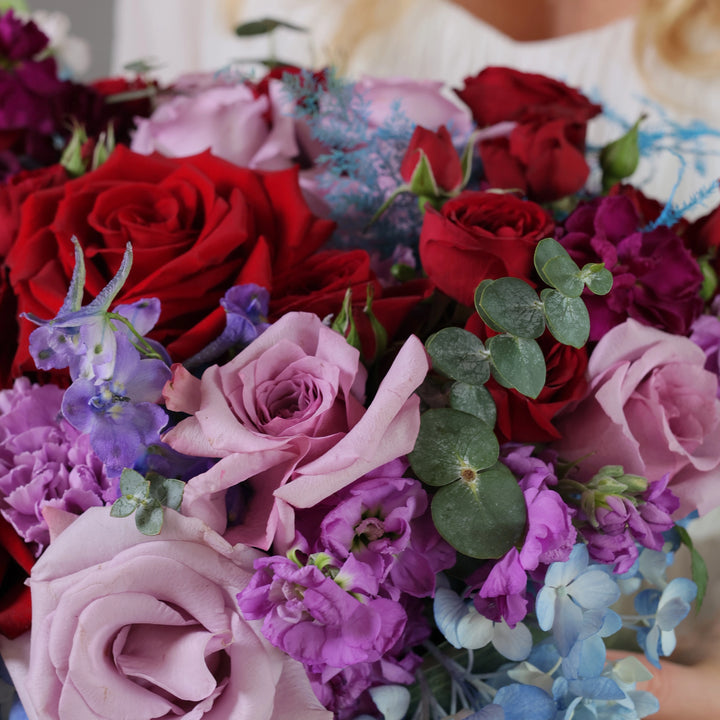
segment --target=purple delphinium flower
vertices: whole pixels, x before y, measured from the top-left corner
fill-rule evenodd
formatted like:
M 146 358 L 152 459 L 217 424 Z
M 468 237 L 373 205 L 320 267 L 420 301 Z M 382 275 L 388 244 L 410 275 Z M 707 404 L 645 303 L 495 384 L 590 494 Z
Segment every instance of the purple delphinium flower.
M 62 407 L 63 413 L 70 423 L 78 429 L 89 434 L 92 447 L 105 464 L 110 475 L 119 475 L 124 468 L 133 466 L 139 455 L 149 446 L 160 441 L 159 432 L 167 422 L 167 414 L 157 403 L 161 396 L 162 389 L 171 376 L 170 370 L 162 360 L 142 357 L 124 334 L 118 333 L 116 337 L 116 353 L 112 378 L 94 381 L 84 377 L 78 377 L 67 390 L 63 399 Z
M 315 564 L 300 566 L 286 557 L 273 556 L 255 560 L 256 572 L 249 584 L 238 596 L 239 607 L 247 619 L 263 619 L 263 634 L 275 646 L 321 675 L 359 663 L 377 661 L 396 644 L 405 626 L 407 615 L 400 604 L 385 598 L 369 598 L 363 593 L 357 593 L 344 572 L 345 567 L 334 563 L 326 556 L 328 563 L 323 570 Z M 340 586 L 344 579 L 350 585 L 346 588 Z
M 586 292 L 584 298 L 590 315 L 591 325 L 590 340 L 598 340 L 612 328 L 630 317 L 644 324 L 659 328 L 673 334 L 687 335 L 693 322 L 702 312 L 703 305 L 699 292 L 703 277 L 698 265 L 679 236 L 664 225 L 648 231 L 642 231 L 640 216 L 630 200 L 623 196 L 610 196 L 581 204 L 566 220 L 559 240 L 580 267 L 587 263 L 603 262 L 613 276 L 613 287 L 608 295 L 601 297 Z
M 42 514 L 43 507 L 56 507 L 78 514 L 90 507 L 103 505 L 116 499 L 118 491 L 117 485 L 108 478 L 101 461 L 91 449 L 88 436 L 80 433 L 61 416 L 62 389 L 52 385 L 31 385 L 27 377 L 16 380 L 12 389 L 0 391 L 0 512 L 26 541 L 33 544 L 36 557 L 50 541 L 48 528 Z
M 380 467 L 349 486 L 333 499 L 333 507 L 322 520 L 319 547 L 344 560 L 352 554 L 361 562 L 370 566 L 390 597 L 397 599 L 402 591 L 417 597 L 431 596 L 434 591 L 436 573 L 451 566 L 455 560 L 455 552 L 438 534 L 429 516 L 427 493 L 417 480 L 401 477 L 408 466 L 404 460 L 399 459 Z
M 192 368 L 211 363 L 233 348 L 243 349 L 259 336 L 270 325 L 267 321 L 270 297 L 268 290 L 255 284 L 250 283 L 231 287 L 219 302 L 226 312 L 226 326 L 221 335 L 202 350 L 184 363 L 185 367 Z

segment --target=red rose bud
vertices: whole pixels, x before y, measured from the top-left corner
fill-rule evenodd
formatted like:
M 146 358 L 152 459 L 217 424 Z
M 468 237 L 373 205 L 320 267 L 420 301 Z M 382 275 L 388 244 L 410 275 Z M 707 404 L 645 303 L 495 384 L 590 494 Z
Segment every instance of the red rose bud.
M 461 161 L 447 129 L 443 124 L 436 132 L 420 126 L 416 127 L 401 165 L 400 172 L 404 181 L 410 185 L 410 191 L 419 196 L 432 197 L 454 194 L 464 183 L 465 175 Z

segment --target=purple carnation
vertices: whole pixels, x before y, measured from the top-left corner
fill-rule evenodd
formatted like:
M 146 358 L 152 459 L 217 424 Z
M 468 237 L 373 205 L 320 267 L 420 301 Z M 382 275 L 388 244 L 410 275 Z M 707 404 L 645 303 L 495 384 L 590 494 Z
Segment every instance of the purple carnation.
M 623 196 L 611 196 L 581 204 L 565 221 L 563 235 L 558 239 L 578 264 L 603 262 L 613 276 L 613 288 L 608 295 L 601 297 L 586 292 L 584 297 L 590 314 L 591 326 L 590 340 L 599 340 L 609 330 L 629 317 L 643 324 L 659 328 L 673 334 L 687 335 L 693 322 L 702 311 L 703 305 L 698 293 L 703 280 L 699 266 L 679 236 L 668 227 L 662 226 L 646 231 L 641 229 L 641 218 L 630 200 Z
M 88 436 L 80 433 L 62 418 L 60 410 L 64 391 L 53 385 L 40 386 L 31 384 L 27 378 L 19 378 L 11 389 L 0 391 L 0 512 L 26 541 L 34 544 L 36 557 L 50 541 L 48 528 L 42 514 L 43 507 L 49 506 L 80 514 L 90 507 L 100 506 L 117 498 L 117 488 L 107 477 L 102 463 L 91 449 Z

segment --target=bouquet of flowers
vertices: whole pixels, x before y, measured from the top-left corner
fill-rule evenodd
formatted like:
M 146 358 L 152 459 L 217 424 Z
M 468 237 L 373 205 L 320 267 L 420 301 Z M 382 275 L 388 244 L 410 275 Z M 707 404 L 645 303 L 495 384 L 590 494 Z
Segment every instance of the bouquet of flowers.
M 684 521 L 720 505 L 719 318 L 715 299 L 720 210 L 690 222 L 671 200 L 663 206 L 627 182 L 641 155 L 643 124 L 630 125 L 604 148 L 586 148 L 586 128 L 602 108 L 557 80 L 503 68 L 485 68 L 449 100 L 438 83 L 366 78 L 357 82 L 285 65 L 255 77 L 234 67 L 162 88 L 145 77 L 73 88 L 93 96 L 100 111 L 91 121 L 74 106 L 75 123 L 32 74 L 58 72 L 36 25 L 9 12 L 0 17 L 0 84 L 20 88 L 0 111 L 8 178 L 0 188 L 0 298 L 5 341 L 0 352 L 0 534 L 2 558 L 1 651 L 20 697 L 10 716 L 55 720 L 107 718 L 433 720 L 462 712 L 481 719 L 642 718 L 658 710 L 655 698 L 635 686 L 652 675 L 634 655 L 608 658 L 608 645 L 640 650 L 653 666 L 675 649 L 674 629 L 703 595 L 707 578 Z M 682 544 L 693 554 L 693 580 L 665 572 Z M 711 184 L 693 199 L 700 204 L 716 189 Z

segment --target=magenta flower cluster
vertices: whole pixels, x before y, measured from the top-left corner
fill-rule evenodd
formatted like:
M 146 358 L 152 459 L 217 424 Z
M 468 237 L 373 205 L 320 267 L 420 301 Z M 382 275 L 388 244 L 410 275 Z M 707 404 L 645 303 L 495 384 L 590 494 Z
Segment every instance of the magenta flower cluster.
M 42 514 L 43 509 L 48 506 L 80 514 L 90 507 L 100 506 L 117 498 L 117 487 L 107 476 L 102 462 L 91 449 L 89 437 L 72 427 L 61 415 L 63 390 L 53 385 L 42 386 L 32 385 L 27 378 L 16 379 L 13 389 L 0 391 L 0 511 L 39 556 L 50 541 L 48 526 Z
M 238 595 L 239 607 L 247 619 L 263 619 L 263 633 L 270 642 L 304 664 L 319 699 L 342 718 L 371 686 L 392 683 L 411 683 L 420 660 L 410 649 L 430 633 L 419 612 L 407 612 L 407 605 L 434 594 L 436 573 L 455 564 L 455 552 L 438 535 L 429 516 L 427 495 L 418 481 L 402 476 L 408 465 L 402 460 L 395 460 L 373 471 L 317 507 L 298 514 L 296 545 L 286 556 L 272 556 L 255 561 L 256 573 L 247 588 Z

